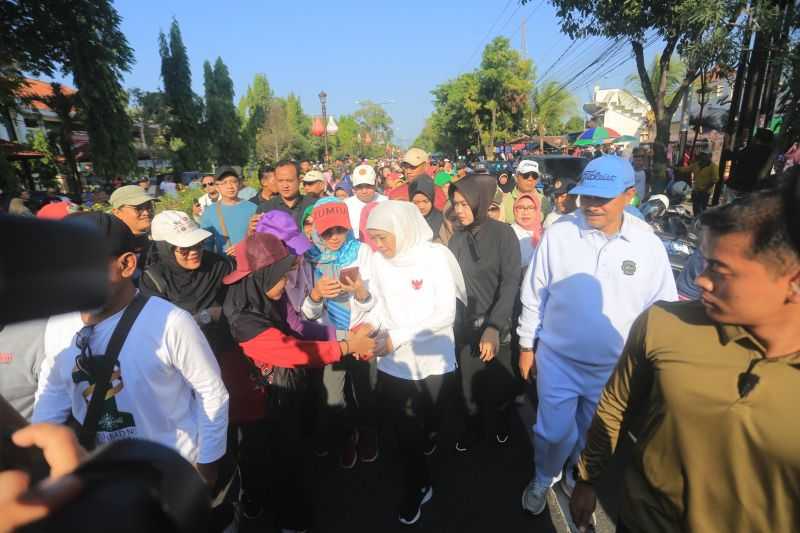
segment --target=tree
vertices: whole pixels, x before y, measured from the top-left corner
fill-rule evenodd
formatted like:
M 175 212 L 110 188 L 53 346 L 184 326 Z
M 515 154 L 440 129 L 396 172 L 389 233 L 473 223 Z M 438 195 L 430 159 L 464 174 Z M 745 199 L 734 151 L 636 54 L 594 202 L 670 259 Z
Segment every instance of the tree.
M 206 160 L 205 140 L 202 133 L 201 120 L 203 108 L 200 99 L 191 89 L 191 73 L 186 50 L 177 20 L 173 19 L 169 34 L 169 41 L 162 31 L 159 35 L 159 43 L 161 62 L 161 74 L 164 85 L 164 91 L 171 115 L 169 145 L 177 147 L 174 153 L 173 165 L 176 171 L 196 169 L 203 165 Z M 177 138 L 180 142 L 172 142 Z
M 260 160 L 274 163 L 290 156 L 295 137 L 290 129 L 290 125 L 287 117 L 286 102 L 281 99 L 273 99 L 273 100 L 264 123 L 260 129 L 257 138 L 256 153 Z
M 161 91 L 143 91 L 137 88 L 129 90 L 129 101 L 131 101 L 128 112 L 134 126 L 138 131 L 140 144 L 150 159 L 154 161 L 166 159 L 171 153 L 169 147 L 169 125 L 171 118 L 170 110 L 166 100 L 166 95 Z
M 529 108 L 529 96 L 533 86 L 533 65 L 531 60 L 525 59 L 513 48 L 507 38 L 497 37 L 485 47 L 479 68 L 440 85 L 433 90 L 435 112 L 431 117 L 431 125 L 435 134 L 437 147 L 450 152 L 461 152 L 474 148 L 485 153 L 488 158 L 494 158 L 494 147 L 497 140 L 504 140 L 523 131 Z
M 437 151 L 437 135 L 430 116 L 426 120 L 422 130 L 419 135 L 414 141 L 413 146 L 418 147 L 430 153 Z
M 532 92 L 531 99 L 531 112 L 532 126 L 538 133 L 540 140 L 540 148 L 543 148 L 543 136 L 549 133 L 560 133 L 562 126 L 562 120 L 564 116 L 574 110 L 576 106 L 573 96 L 568 92 L 556 81 L 548 81 L 540 86 L 536 86 Z
M 590 0 L 551 0 L 561 21 L 562 30 L 573 38 L 597 35 L 613 38 L 627 38 L 631 43 L 643 92 L 654 113 L 656 128 L 654 144 L 654 175 L 663 180 L 667 164 L 666 147 L 669 140 L 671 119 L 689 87 L 704 66 L 730 62 L 735 51 L 739 28 L 736 23 L 746 5 L 742 0 L 720 0 L 716 2 L 701 0 L 678 0 L 671 2 L 656 2 L 641 0 L 608 0 L 600 3 Z M 645 40 L 656 33 L 664 43 L 653 77 L 648 71 L 644 56 Z M 668 97 L 670 65 L 674 51 L 685 61 L 686 71 L 672 98 Z
M 285 107 L 287 120 L 288 130 L 291 136 L 291 144 L 290 157 L 298 159 L 310 156 L 313 149 L 313 144 L 310 138 L 310 128 L 311 118 L 304 113 L 300 99 L 295 94 L 290 92 L 285 101 Z
M 74 122 L 73 118 L 77 113 L 77 107 L 80 97 L 78 92 L 65 93 L 60 83 L 51 83 L 51 94 L 46 96 L 37 96 L 31 99 L 40 101 L 49 107 L 59 118 L 58 128 L 54 133 L 54 143 L 58 146 L 65 161 L 68 189 L 72 192 L 80 194 L 82 190 L 78 174 L 77 164 L 72 146 L 72 136 L 74 129 Z
M 561 133 L 569 133 L 580 132 L 584 130 L 584 119 L 578 116 L 574 116 L 567 120 L 562 129 L 564 131 Z
M 241 134 L 241 124 L 233 101 L 234 97 L 233 83 L 230 77 L 227 67 L 219 56 L 213 67 L 207 60 L 204 64 L 204 81 L 206 106 L 206 120 L 205 127 L 210 141 L 211 157 L 217 164 L 225 164 L 240 165 L 244 164 L 247 158 L 246 150 Z
M 338 131 L 336 135 L 329 138 L 331 152 L 332 158 L 342 158 L 347 155 L 356 154 L 359 150 L 359 135 L 360 125 L 351 115 L 341 115 L 338 120 Z
M 264 124 L 273 96 L 268 80 L 264 74 L 255 74 L 252 84 L 248 88 L 244 96 L 239 100 L 238 111 L 242 127 L 243 140 L 250 160 L 255 160 L 256 139 L 259 128 Z
M 366 150 L 361 150 L 374 154 L 383 155 L 385 146 L 391 142 L 393 134 L 392 126 L 393 122 L 392 118 L 381 105 L 368 100 L 360 102 L 360 108 L 352 114 L 352 118 L 358 123 L 362 139 L 366 139 L 368 135 L 372 142 L 365 146 Z
M 136 159 L 131 136 L 132 125 L 127 113 L 127 95 L 121 84 L 123 72 L 128 71 L 133 63 L 133 52 L 119 28 L 121 19 L 109 1 L 83 1 L 79 2 L 68 2 L 58 16 L 61 22 L 72 34 L 67 47 L 67 53 L 61 70 L 71 72 L 79 95 L 88 133 L 94 171 L 99 175 L 108 177 L 126 174 L 134 168 Z
M 673 99 L 680 86 L 686 74 L 686 66 L 679 57 L 675 56 L 670 60 L 667 75 L 666 99 L 669 100 Z M 631 86 L 636 95 L 645 98 L 644 90 L 641 84 L 641 79 L 637 71 L 627 76 L 625 80 L 627 86 Z M 656 54 L 652 60 L 647 70 L 649 76 L 651 80 L 660 78 L 661 60 L 660 54 Z
M 46 2 L 0 2 L 0 34 L 9 37 L 4 39 L 0 61 L 0 105 L 6 109 L 15 105 L 14 100 L 23 80 L 23 73 L 54 75 L 58 69 L 73 76 L 74 83 L 79 91 L 96 172 L 108 176 L 125 172 L 133 166 L 134 156 L 130 135 L 131 126 L 125 108 L 125 94 L 121 85 L 122 73 L 128 71 L 133 62 L 133 53 L 120 29 L 120 17 L 109 0 L 53 0 Z

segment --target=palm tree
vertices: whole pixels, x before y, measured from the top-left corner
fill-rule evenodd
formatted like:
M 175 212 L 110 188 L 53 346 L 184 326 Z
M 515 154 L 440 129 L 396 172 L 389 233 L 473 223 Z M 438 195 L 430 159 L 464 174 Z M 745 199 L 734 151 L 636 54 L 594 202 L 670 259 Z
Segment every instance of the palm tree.
M 667 78 L 667 84 L 666 95 L 667 101 L 671 101 L 681 84 L 686 74 L 686 65 L 679 57 L 675 56 L 670 58 L 669 67 Z M 634 72 L 625 78 L 626 86 L 630 87 L 633 93 L 640 97 L 644 98 L 644 93 L 638 72 Z M 648 73 L 651 80 L 655 80 L 660 78 L 660 54 L 656 54 L 653 59 L 648 69 Z
M 538 133 L 540 141 L 540 150 L 544 150 L 543 136 L 549 131 L 554 131 L 561 127 L 563 117 L 574 112 L 576 105 L 574 97 L 556 81 L 548 81 L 534 88 L 531 95 L 531 129 L 535 128 Z

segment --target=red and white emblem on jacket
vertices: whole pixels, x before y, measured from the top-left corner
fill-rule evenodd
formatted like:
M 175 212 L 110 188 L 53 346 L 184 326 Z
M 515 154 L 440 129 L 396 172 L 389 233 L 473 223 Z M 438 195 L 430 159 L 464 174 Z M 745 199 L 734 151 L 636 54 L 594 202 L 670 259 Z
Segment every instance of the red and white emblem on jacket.
M 421 279 L 419 280 L 413 280 L 411 281 L 412 287 L 415 290 L 420 290 L 422 286 L 423 280 Z

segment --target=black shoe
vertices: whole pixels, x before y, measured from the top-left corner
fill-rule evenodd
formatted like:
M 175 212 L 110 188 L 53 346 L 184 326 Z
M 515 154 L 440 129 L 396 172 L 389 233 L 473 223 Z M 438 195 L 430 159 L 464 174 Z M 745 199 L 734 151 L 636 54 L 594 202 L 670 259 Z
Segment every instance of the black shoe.
M 264 510 L 262 504 L 250 498 L 245 494 L 243 494 L 240 500 L 240 510 L 243 518 L 247 520 L 256 520 L 262 517 Z
M 362 463 L 371 463 L 377 460 L 379 456 L 379 441 L 377 431 L 371 429 L 367 430 L 359 431 L 359 438 L 357 448 L 358 457 Z
M 340 458 L 340 467 L 347 470 L 352 469 L 355 465 L 358 459 L 358 441 L 359 439 L 358 432 L 354 432 L 346 438 Z
M 435 432 L 431 432 L 427 437 L 427 441 L 424 452 L 423 452 L 425 456 L 431 456 L 437 449 L 438 445 L 437 440 L 439 434 Z
M 420 518 L 422 505 L 431 500 L 433 492 L 432 486 L 428 485 L 417 491 L 414 491 L 406 496 L 406 500 L 402 504 L 399 514 L 399 521 L 405 525 L 411 525 L 417 522 Z

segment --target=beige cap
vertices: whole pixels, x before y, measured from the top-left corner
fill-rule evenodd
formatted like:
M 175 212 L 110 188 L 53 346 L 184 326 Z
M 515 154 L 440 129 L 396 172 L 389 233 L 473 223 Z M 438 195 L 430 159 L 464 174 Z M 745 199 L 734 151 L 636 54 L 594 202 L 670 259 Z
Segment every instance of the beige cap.
M 325 181 L 324 175 L 320 171 L 316 170 L 311 170 L 303 174 L 302 181 L 307 183 L 320 182 Z
M 132 206 L 137 206 L 154 200 L 154 198 L 146 193 L 143 188 L 137 185 L 128 185 L 116 189 L 112 194 L 109 201 L 113 208 L 118 209 L 125 205 Z
M 429 154 L 420 148 L 413 147 L 406 151 L 403 157 L 402 162 L 411 165 L 415 167 L 420 165 L 428 161 Z
M 369 165 L 360 165 L 355 168 L 351 176 L 352 186 L 356 187 L 360 185 L 370 185 L 375 186 L 376 182 L 376 174 L 374 169 Z

